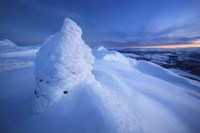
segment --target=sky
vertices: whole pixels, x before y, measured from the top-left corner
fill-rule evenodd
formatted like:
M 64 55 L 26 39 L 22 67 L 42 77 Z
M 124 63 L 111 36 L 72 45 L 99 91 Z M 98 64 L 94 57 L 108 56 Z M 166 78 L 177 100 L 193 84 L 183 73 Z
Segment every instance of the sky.
M 45 39 L 50 35 L 58 31 L 61 27 L 63 20 L 67 17 L 73 19 L 83 29 L 83 38 L 89 46 L 103 45 L 107 47 L 122 47 L 155 46 L 172 45 L 170 46 L 182 45 L 182 44 L 191 46 L 200 41 L 200 0 L 0 0 L 0 39 L 8 39 L 19 45 L 33 45 L 42 44 Z M 199 42 L 197 45 L 200 46 Z

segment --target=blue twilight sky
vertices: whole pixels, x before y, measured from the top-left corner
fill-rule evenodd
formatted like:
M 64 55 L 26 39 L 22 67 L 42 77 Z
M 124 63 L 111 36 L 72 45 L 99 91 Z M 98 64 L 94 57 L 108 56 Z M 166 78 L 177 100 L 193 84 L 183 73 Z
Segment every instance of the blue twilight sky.
M 98 45 L 115 46 L 155 45 L 178 44 L 188 43 L 187 44 L 200 39 L 200 0 L 0 0 L 0 39 L 9 39 L 20 45 L 35 45 L 43 42 L 45 38 L 59 30 L 65 17 L 68 17 L 76 21 L 81 27 L 83 31 L 83 39 L 91 46 Z

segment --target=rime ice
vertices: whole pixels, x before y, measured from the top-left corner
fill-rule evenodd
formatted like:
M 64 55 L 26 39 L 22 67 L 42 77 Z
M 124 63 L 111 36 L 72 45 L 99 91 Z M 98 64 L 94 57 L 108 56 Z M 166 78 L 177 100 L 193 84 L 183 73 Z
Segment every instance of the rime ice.
M 36 66 L 35 70 L 36 82 L 37 83 L 35 93 L 38 97 L 37 102 L 39 106 L 47 106 L 52 103 L 58 99 L 62 96 L 64 91 L 70 91 L 75 86 L 81 82 L 89 79 L 93 77 L 91 73 L 92 66 L 94 58 L 92 55 L 91 50 L 85 43 L 82 39 L 81 34 L 82 36 L 82 31 L 80 27 L 76 23 L 70 19 L 66 18 L 60 31 L 57 33 L 49 37 L 40 50 L 37 55 L 36 60 Z

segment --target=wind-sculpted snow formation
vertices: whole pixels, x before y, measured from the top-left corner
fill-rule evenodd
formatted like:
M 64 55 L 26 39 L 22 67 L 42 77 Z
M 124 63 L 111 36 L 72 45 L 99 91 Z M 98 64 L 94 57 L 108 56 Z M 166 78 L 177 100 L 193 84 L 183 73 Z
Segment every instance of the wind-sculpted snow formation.
M 37 55 L 36 60 L 36 67 L 35 71 L 36 79 L 37 86 L 36 87 L 35 92 L 38 97 L 36 102 L 37 106 L 36 108 L 36 112 L 43 111 L 44 107 L 50 105 L 70 90 L 81 82 L 88 80 L 94 76 L 91 73 L 92 66 L 94 58 L 92 55 L 91 50 L 85 43 L 81 38 L 82 34 L 82 30 L 75 22 L 70 19 L 66 18 L 60 31 L 57 33 L 49 37 L 40 50 Z

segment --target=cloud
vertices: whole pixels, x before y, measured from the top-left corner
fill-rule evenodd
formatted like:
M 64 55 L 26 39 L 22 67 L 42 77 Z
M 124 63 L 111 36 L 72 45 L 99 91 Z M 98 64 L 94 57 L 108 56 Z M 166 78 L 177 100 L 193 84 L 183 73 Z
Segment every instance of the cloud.
M 139 45 L 163 45 L 170 44 L 174 45 L 179 44 L 189 44 L 195 41 L 200 39 L 200 14 L 189 14 L 184 16 L 184 17 L 179 14 L 175 15 L 167 20 L 167 18 L 165 18 L 166 21 L 162 20 L 164 19 L 157 18 L 157 20 L 148 24 L 149 28 L 143 29 L 131 35 L 126 33 L 123 34 L 126 35 L 122 37 L 112 41 L 113 40 L 107 41 L 103 41 L 105 44 L 109 46 L 114 45 L 118 46 Z M 162 17 L 166 17 L 165 15 Z M 171 19 L 171 21 L 168 20 Z
M 83 29 L 83 36 L 86 42 L 88 42 L 92 45 L 101 44 L 110 45 L 159 45 L 168 44 L 187 43 L 199 38 L 200 34 L 200 2 L 197 0 L 151 0 L 153 1 L 145 0 L 128 0 L 124 1 L 118 0 L 44 0 L 16 0 L 22 5 L 26 7 L 18 13 L 14 13 L 19 19 L 18 24 L 13 16 L 8 21 L 3 23 L 8 26 L 0 26 L 6 28 L 3 36 L 11 32 L 10 28 L 15 27 L 19 27 L 19 31 L 26 34 L 21 37 L 15 35 L 16 40 L 23 42 L 29 41 L 34 42 L 34 39 L 38 41 L 44 40 L 37 36 L 43 31 L 42 35 L 48 35 L 56 31 L 64 18 L 67 17 L 74 19 Z M 25 19 L 20 17 L 21 14 L 27 14 L 21 17 L 30 15 L 28 22 L 21 22 Z M 32 34 L 36 36 L 35 38 L 29 38 L 27 34 Z M 31 33 L 26 33 L 28 28 Z M 9 10 L 11 15 L 13 10 Z M 32 22 L 32 26 L 27 24 Z M 9 22 L 14 22 L 15 24 L 11 23 L 9 24 Z M 27 27 L 23 27 L 26 23 Z M 57 28 L 51 28 L 56 26 Z
M 59 16 L 62 17 L 69 17 L 75 19 L 80 18 L 81 16 L 80 14 L 72 11 L 67 10 L 67 8 L 68 10 L 67 5 L 65 9 L 62 5 L 62 2 L 59 4 L 58 5 L 59 1 L 45 0 L 44 1 L 38 0 L 19 0 L 21 3 L 35 10 L 46 14 Z

